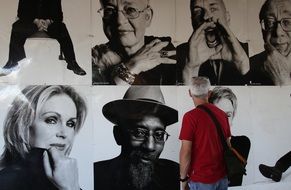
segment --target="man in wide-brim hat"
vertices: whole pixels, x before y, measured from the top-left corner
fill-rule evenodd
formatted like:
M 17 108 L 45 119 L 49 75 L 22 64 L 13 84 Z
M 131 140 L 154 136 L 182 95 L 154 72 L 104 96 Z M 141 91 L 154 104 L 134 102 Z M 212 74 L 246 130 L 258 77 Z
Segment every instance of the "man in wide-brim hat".
M 121 152 L 119 156 L 110 160 L 102 161 L 94 163 L 94 186 L 95 190 L 99 189 L 116 190 L 164 190 L 175 190 L 179 189 L 179 167 L 177 163 L 166 159 L 158 159 L 164 147 L 165 141 L 168 139 L 169 135 L 165 130 L 167 126 L 177 122 L 178 120 L 178 111 L 165 105 L 164 97 L 159 86 L 131 86 L 127 91 L 122 99 L 112 101 L 104 105 L 102 112 L 105 117 L 114 124 L 113 132 L 117 144 L 121 146 Z

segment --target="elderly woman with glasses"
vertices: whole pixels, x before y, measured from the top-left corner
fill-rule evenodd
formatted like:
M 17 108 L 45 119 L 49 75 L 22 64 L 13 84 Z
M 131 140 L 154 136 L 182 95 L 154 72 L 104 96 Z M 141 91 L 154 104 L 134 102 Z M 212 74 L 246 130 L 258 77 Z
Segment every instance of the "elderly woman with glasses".
M 78 172 L 77 163 L 75 159 L 68 157 L 72 148 L 75 136 L 79 131 L 83 125 L 86 115 L 86 105 L 84 101 L 74 89 L 68 86 L 28 86 L 15 98 L 10 107 L 4 123 L 4 139 L 5 143 L 0 162 L 0 189 L 3 190 L 67 190 L 79 190 Z
M 109 41 L 105 44 L 95 46 L 92 50 L 92 60 L 93 84 L 107 84 L 126 85 L 130 84 L 141 85 L 161 85 L 159 84 L 170 85 L 176 83 L 176 72 L 175 61 L 172 56 L 176 54 L 175 49 L 171 41 L 170 37 L 163 37 L 145 36 L 146 28 L 150 26 L 153 15 L 153 11 L 149 4 L 149 0 L 100 0 L 101 8 L 98 12 L 101 14 L 103 23 L 103 29 L 105 34 Z

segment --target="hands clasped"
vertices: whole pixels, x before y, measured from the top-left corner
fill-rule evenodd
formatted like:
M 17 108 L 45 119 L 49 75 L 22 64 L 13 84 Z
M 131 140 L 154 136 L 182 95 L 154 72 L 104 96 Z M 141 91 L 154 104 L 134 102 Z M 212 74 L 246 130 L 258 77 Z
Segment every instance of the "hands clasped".
M 138 74 L 149 70 L 152 69 L 161 64 L 176 64 L 176 60 L 168 58 L 171 56 L 175 55 L 176 51 L 175 50 L 171 51 L 167 51 L 161 50 L 169 44 L 169 42 L 163 42 L 158 39 L 156 39 L 145 45 L 136 53 L 125 63 L 124 63 L 129 70 L 132 74 Z
M 46 20 L 42 19 L 36 19 L 32 22 L 37 26 L 39 31 L 46 31 L 48 30 L 48 26 L 52 23 L 51 20 L 47 19 Z

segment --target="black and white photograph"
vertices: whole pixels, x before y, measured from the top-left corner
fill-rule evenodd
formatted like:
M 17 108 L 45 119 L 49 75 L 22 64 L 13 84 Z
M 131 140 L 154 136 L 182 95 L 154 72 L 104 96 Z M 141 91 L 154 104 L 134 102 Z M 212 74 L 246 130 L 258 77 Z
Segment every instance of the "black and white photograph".
M 53 189 L 92 189 L 91 184 L 93 173 L 90 169 L 92 161 L 92 154 L 90 154 L 92 147 L 92 133 L 90 125 L 87 120 L 89 107 L 87 98 L 82 96 L 74 87 L 58 85 L 52 86 L 30 85 L 21 89 L 17 86 L 13 86 L 1 87 L 0 93 L 1 95 L 1 131 L 3 135 L 0 142 L 1 149 L 0 172 L 0 187 L 4 190 L 13 190 L 22 189 L 26 190 Z M 81 156 L 86 154 L 86 158 Z
M 246 1 L 209 0 L 194 0 L 190 1 L 182 1 L 183 10 L 181 5 L 178 7 L 177 18 L 177 30 L 180 32 L 176 34 L 181 42 L 177 47 L 177 58 L 178 84 L 183 85 L 189 85 L 191 82 L 191 78 L 197 76 L 205 76 L 209 78 L 212 85 L 243 85 L 248 84 L 248 74 L 250 66 L 249 63 L 247 36 L 243 35 L 243 32 L 247 31 L 242 26 L 247 25 L 246 14 L 247 7 Z M 241 13 L 240 18 L 237 17 L 237 13 Z M 186 16 L 185 12 L 189 12 Z M 187 35 L 185 31 L 189 31 Z
M 269 0 L 267 1 L 261 0 L 249 1 L 249 6 L 254 5 L 248 10 L 249 16 L 249 33 L 251 45 L 250 70 L 250 80 L 253 85 L 275 85 L 282 86 L 291 84 L 291 78 L 290 74 L 291 70 L 291 2 L 288 0 Z
M 104 104 L 99 104 L 97 111 L 99 111 L 98 115 L 99 125 L 94 127 L 95 142 L 96 150 L 102 142 L 103 150 L 95 152 L 94 175 L 94 190 L 107 189 L 111 190 L 116 189 L 120 189 L 124 190 L 129 189 L 141 190 L 146 189 L 179 189 L 179 166 L 177 162 L 178 157 L 177 150 L 173 145 L 177 146 L 178 115 L 178 111 L 171 105 L 175 105 L 175 93 L 169 94 L 176 89 L 172 88 L 161 88 L 158 86 L 132 86 L 127 89 L 118 87 L 120 93 L 113 95 L 118 99 L 114 99 Z M 107 93 L 111 89 L 107 88 L 96 88 Z M 111 99 L 113 97 L 101 97 L 102 101 Z M 105 95 L 103 92 L 99 94 Z M 100 117 L 104 117 L 101 121 Z M 103 151 L 103 155 L 99 154 Z
M 116 1 L 110 0 L 101 0 L 98 12 L 99 20 L 102 18 L 102 23 L 99 24 L 98 30 L 102 29 L 99 25 L 103 25 L 103 30 L 108 40 L 100 44 L 95 45 L 92 49 L 92 85 L 126 85 L 130 84 L 139 85 L 176 85 L 176 58 L 175 60 L 176 51 L 170 36 L 167 36 L 168 32 L 158 36 L 154 33 L 146 32 L 151 28 L 163 31 L 168 28 L 174 32 L 174 17 L 169 10 L 167 12 L 168 14 L 161 12 L 162 9 L 170 9 L 174 6 L 174 1 L 163 0 L 158 2 L 145 0 L 130 0 L 126 1 L 120 0 Z M 167 22 L 163 22 L 159 17 L 164 15 L 168 16 Z M 161 23 L 168 24 L 168 27 L 161 26 Z
M 89 35 L 90 29 L 90 0 L 86 0 L 81 2 L 75 0 L 71 1 L 67 0 L 42 0 L 37 1 L 27 0 L 4 0 L 0 3 L 7 5 L 0 8 L 1 12 L 0 30 L 1 36 L 0 62 L 1 67 L 0 72 L 0 80 L 4 82 L 13 83 L 21 83 L 38 84 L 45 83 L 56 84 L 60 83 L 75 84 L 89 84 L 87 73 L 90 75 L 90 39 Z M 37 81 L 32 79 L 31 75 L 36 76 L 43 76 Z M 75 14 L 74 9 L 78 9 L 79 14 Z M 79 19 L 83 20 L 80 23 Z

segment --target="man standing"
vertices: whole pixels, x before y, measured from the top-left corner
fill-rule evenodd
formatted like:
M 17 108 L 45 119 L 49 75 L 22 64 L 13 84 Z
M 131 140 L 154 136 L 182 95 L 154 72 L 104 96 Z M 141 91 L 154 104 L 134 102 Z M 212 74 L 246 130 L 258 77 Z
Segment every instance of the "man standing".
M 9 50 L 9 57 L 8 61 L 3 68 L 3 72 L 8 74 L 12 71 L 18 66 L 18 62 L 26 57 L 25 54 L 24 46 L 26 39 L 35 33 L 39 31 L 44 32 L 50 37 L 56 39 L 60 43 L 61 49 L 64 54 L 67 64 L 67 69 L 72 70 L 75 74 L 80 75 L 85 75 L 86 73 L 78 64 L 76 61 L 73 44 L 66 26 L 63 22 L 63 14 L 61 4 L 61 0 L 19 0 L 18 7 L 17 15 L 18 19 L 12 26 L 12 30 L 11 34 Z
M 153 15 L 153 11 L 148 0 L 99 0 L 102 8 L 97 12 L 100 12 L 102 17 L 104 32 L 109 41 L 109 43 L 97 45 L 92 49 L 92 83 L 100 85 L 101 84 L 122 85 L 126 84 L 145 85 L 172 85 L 176 84 L 176 60 L 170 58 L 176 54 L 175 48 L 171 42 L 171 37 L 163 37 L 145 36 L 146 29 L 150 26 Z
M 165 131 L 166 127 L 178 121 L 178 111 L 166 105 L 161 90 L 159 86 L 131 86 L 124 95 L 123 99 L 112 101 L 104 105 L 103 110 L 103 115 L 115 125 L 113 129 L 114 136 L 117 144 L 121 146 L 121 151 L 120 155 L 112 159 L 94 163 L 94 190 L 117 190 L 179 190 L 179 167 L 177 163 L 166 159 L 158 159 L 163 150 L 165 142 L 170 135 Z
M 223 157 L 223 148 L 215 125 L 211 118 L 204 110 L 197 108 L 197 106 L 202 105 L 208 108 L 216 117 L 221 126 L 222 129 L 225 136 L 228 140 L 231 135 L 230 128 L 226 114 L 224 112 L 213 105 L 208 103 L 208 100 L 210 85 L 209 79 L 202 77 L 193 78 L 192 85 L 189 93 L 193 101 L 196 108 L 186 113 L 183 118 L 182 126 L 179 138 L 182 142 L 180 153 L 180 178 L 182 190 L 186 190 L 190 188 L 190 190 L 226 190 L 228 187 L 228 182 L 225 163 Z
M 212 85 L 243 85 L 247 83 L 246 76 L 245 76 L 249 70 L 249 59 L 247 55 L 247 44 L 240 43 L 229 28 L 230 20 L 230 16 L 225 7 L 223 0 L 191 0 L 190 4 L 193 32 L 188 42 L 180 45 L 177 48 L 178 79 L 179 83 L 188 85 L 191 84 L 192 77 L 205 76 L 209 78 Z
M 260 11 L 259 17 L 261 25 L 263 37 L 265 44 L 265 51 L 262 52 L 250 58 L 251 66 L 250 79 L 252 83 L 256 84 L 267 85 L 291 85 L 291 0 L 266 0 L 262 7 Z

